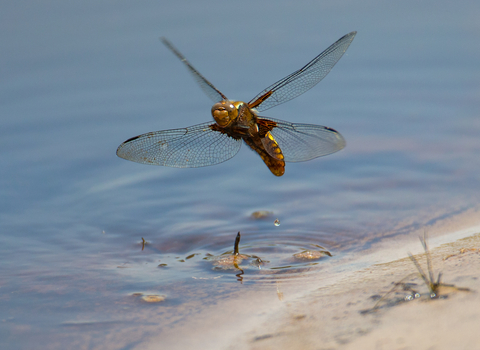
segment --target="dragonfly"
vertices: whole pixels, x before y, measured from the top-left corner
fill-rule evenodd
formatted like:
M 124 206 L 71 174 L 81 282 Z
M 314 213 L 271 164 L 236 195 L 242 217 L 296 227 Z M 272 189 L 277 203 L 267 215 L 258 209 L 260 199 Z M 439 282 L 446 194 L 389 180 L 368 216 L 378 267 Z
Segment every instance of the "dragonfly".
M 295 98 L 312 88 L 326 76 L 346 51 L 356 35 L 356 30 L 342 37 L 304 66 L 263 90 L 249 102 L 230 100 L 192 66 L 182 54 L 165 38 L 160 38 L 166 47 L 183 62 L 203 91 L 215 103 L 210 110 L 214 121 L 183 128 L 151 132 L 130 138 L 121 144 L 117 150 L 117 155 L 122 158 L 139 163 L 182 168 L 191 168 L 215 165 L 228 160 L 237 154 L 243 142 L 259 155 L 270 171 L 277 176 L 282 176 L 285 172 L 285 162 L 300 162 L 331 154 L 344 148 L 346 143 L 342 135 L 334 129 L 321 125 L 294 123 L 262 116 L 259 113 Z

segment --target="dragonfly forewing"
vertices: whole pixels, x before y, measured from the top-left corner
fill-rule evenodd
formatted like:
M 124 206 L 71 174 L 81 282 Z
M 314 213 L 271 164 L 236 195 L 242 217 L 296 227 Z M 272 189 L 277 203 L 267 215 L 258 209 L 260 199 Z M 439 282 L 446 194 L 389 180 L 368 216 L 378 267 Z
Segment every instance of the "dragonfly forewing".
M 139 163 L 183 168 L 208 166 L 223 162 L 231 158 L 237 154 L 241 146 L 241 139 L 232 137 L 225 133 L 221 132 L 210 122 L 184 128 L 152 132 L 131 138 L 120 145 L 117 150 L 117 155 L 122 158 Z
M 348 48 L 356 34 L 356 30 L 342 37 L 303 67 L 268 87 L 261 92 L 251 100 L 248 104 L 250 108 L 255 108 L 259 111 L 264 111 L 295 98 L 310 89 L 322 80 L 331 70 Z
M 171 50 L 186 66 L 187 68 L 193 76 L 195 80 L 199 85 L 206 95 L 214 102 L 219 102 L 223 100 L 228 100 L 219 90 L 194 68 L 182 54 L 169 42 L 166 38 L 162 37 L 161 40 L 165 46 Z

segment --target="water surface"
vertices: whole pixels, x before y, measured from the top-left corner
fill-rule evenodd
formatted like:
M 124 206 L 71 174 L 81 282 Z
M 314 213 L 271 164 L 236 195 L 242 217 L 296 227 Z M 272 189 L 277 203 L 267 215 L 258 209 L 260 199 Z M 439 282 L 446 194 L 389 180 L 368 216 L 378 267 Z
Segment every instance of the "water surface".
M 478 2 L 424 2 L 314 3 L 245 2 L 245 13 L 239 16 L 239 7 L 213 1 L 173 4 L 88 1 L 76 4 L 53 2 L 4 5 L 1 16 L 2 41 L 0 92 L 0 144 L 2 151 L 0 171 L 0 245 L 1 253 L 0 344 L 3 349 L 24 349 L 42 342 L 56 348 L 135 348 L 164 331 L 166 344 L 180 344 L 176 336 L 187 333 L 199 322 L 210 323 L 222 319 L 225 306 L 240 320 L 259 316 L 251 310 L 269 310 L 280 305 L 280 295 L 307 289 L 312 280 L 325 278 L 329 267 L 338 266 L 344 256 L 357 254 L 379 243 L 477 210 L 479 201 L 480 61 Z M 210 103 L 179 62 L 157 39 L 161 34 L 169 38 L 206 77 L 231 99 L 249 100 L 265 87 L 304 65 L 341 36 L 353 30 L 359 31 L 348 51 L 331 72 L 317 87 L 288 103 L 263 113 L 267 116 L 290 121 L 325 125 L 340 131 L 347 141 L 347 147 L 337 154 L 303 163 L 287 163 L 285 176 L 276 179 L 257 156 L 244 146 L 236 157 L 217 166 L 195 169 L 176 169 L 139 165 L 115 157 L 116 147 L 126 139 L 144 132 L 189 126 L 210 120 Z M 246 261 L 240 277 L 238 269 L 218 270 L 206 257 L 230 252 L 238 231 L 242 232 L 241 253 L 258 256 L 269 263 L 256 265 Z M 314 261 L 297 261 L 292 255 L 320 245 L 333 254 Z M 142 301 L 141 295 L 166 295 L 165 301 L 154 305 Z M 250 214 L 263 209 L 274 213 L 261 221 L 252 218 Z M 219 22 L 217 8 L 223 7 Z M 148 242 L 142 251 L 142 237 Z M 242 332 L 242 326 L 229 331 Z

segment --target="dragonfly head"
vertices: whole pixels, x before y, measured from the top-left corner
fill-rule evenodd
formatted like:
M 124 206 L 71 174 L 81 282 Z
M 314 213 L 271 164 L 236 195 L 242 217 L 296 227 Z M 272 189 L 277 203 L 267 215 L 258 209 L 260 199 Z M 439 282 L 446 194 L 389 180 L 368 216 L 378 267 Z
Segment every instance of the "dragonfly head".
M 213 105 L 211 112 L 213 117 L 217 124 L 221 127 L 225 127 L 227 126 L 238 117 L 238 110 L 236 106 L 231 102 L 233 101 L 223 100 Z

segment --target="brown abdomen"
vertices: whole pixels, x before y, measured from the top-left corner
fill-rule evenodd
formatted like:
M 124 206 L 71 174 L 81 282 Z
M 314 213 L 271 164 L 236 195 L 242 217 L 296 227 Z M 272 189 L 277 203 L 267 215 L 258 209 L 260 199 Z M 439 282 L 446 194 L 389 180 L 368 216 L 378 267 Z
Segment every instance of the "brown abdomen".
M 256 137 L 245 137 L 243 138 L 246 144 L 253 150 L 260 155 L 261 158 L 270 170 L 275 176 L 282 176 L 285 171 L 285 162 L 286 161 L 274 158 L 267 153 L 265 149 L 259 136 L 257 134 Z

